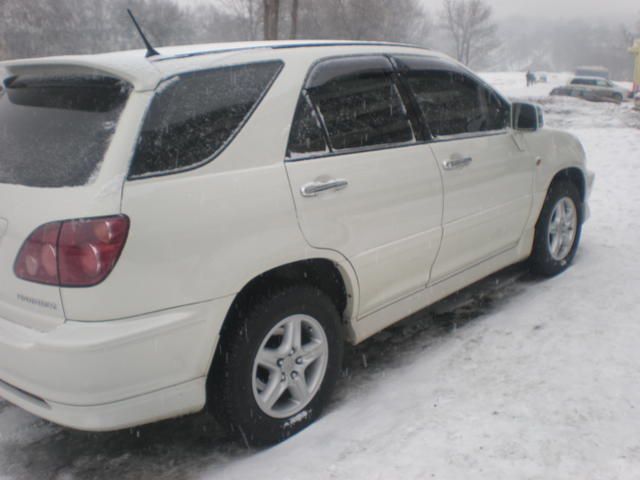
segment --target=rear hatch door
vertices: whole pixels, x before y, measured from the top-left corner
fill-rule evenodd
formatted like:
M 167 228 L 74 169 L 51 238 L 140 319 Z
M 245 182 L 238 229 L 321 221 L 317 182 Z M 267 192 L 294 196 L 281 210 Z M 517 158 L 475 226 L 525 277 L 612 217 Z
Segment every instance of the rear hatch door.
M 109 162 L 109 158 L 117 143 L 119 120 L 130 96 L 131 87 L 126 82 L 93 70 L 59 68 L 55 70 L 31 74 L 24 68 L 18 76 L 0 67 L 0 231 L 0 319 L 45 331 L 63 322 L 65 317 L 59 287 L 20 280 L 14 273 L 14 265 L 22 245 L 32 232 L 42 225 L 54 221 L 119 214 L 126 161 Z

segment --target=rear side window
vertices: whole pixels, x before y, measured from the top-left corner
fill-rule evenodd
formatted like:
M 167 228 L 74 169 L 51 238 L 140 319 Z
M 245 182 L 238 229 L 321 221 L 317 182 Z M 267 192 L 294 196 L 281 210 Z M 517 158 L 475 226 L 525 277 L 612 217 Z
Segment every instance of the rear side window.
M 88 184 L 97 175 L 131 89 L 128 83 L 98 74 L 23 75 L 5 79 L 0 90 L 0 183 L 15 184 L 33 187 L 72 187 Z
M 596 80 L 586 79 L 575 79 L 573 80 L 572 80 L 571 84 L 576 85 L 587 85 L 594 86 L 600 83 Z
M 130 178 L 153 174 L 170 172 L 200 165 L 210 161 L 221 152 L 243 126 L 282 68 L 282 61 L 240 65 L 181 75 L 166 82 L 156 94 L 146 117 L 129 174 Z
M 326 61 L 317 66 L 311 74 L 306 91 L 320 114 L 327 132 L 331 149 L 335 151 L 372 147 L 390 144 L 400 144 L 414 141 L 414 136 L 408 116 L 394 80 L 390 63 L 384 56 L 370 58 L 346 58 Z

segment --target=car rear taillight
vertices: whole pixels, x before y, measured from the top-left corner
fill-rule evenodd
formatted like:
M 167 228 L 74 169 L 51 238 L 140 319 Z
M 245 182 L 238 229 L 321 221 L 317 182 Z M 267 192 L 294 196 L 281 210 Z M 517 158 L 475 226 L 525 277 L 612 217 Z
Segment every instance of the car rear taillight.
M 22 279 L 35 282 L 66 287 L 84 287 L 96 285 L 104 280 L 114 268 L 125 244 L 129 228 L 129 220 L 127 216 L 117 216 L 56 222 L 43 225 L 36 229 L 24 243 L 18 255 L 14 268 L 15 274 Z

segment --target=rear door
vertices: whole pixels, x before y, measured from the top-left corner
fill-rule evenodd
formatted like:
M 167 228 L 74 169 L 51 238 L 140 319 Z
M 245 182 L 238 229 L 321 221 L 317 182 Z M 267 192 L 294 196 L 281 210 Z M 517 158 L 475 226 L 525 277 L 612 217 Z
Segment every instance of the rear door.
M 441 249 L 433 268 L 431 281 L 435 283 L 516 246 L 522 235 L 531 208 L 533 175 L 535 161 L 533 155 L 520 149 L 513 139 L 510 127 L 510 105 L 488 86 L 461 67 L 425 57 L 399 57 L 397 61 L 410 90 L 416 99 L 418 108 L 429 128 L 432 139 L 431 146 L 441 172 L 444 186 L 443 240 Z
M 393 301 L 425 288 L 441 239 L 442 193 L 440 173 L 434 156 L 428 145 L 418 142 L 419 135 L 411 122 L 396 82 L 396 76 L 389 60 L 381 55 L 329 59 L 321 62 L 312 69 L 300 98 L 292 129 L 286 166 L 301 228 L 308 242 L 314 247 L 335 250 L 347 257 L 357 272 L 360 290 L 360 317 L 370 313 Z
M 14 266 L 21 247 L 30 234 L 40 226 L 55 221 L 118 213 L 120 204 L 120 188 L 112 186 L 105 191 L 104 187 L 111 179 L 101 176 L 102 164 L 129 94 L 129 85 L 116 79 L 101 76 L 94 71 L 89 74 L 76 70 L 70 73 L 63 69 L 49 73 L 40 69 L 31 74 L 12 75 L 0 69 L 3 87 L 0 91 L 0 319 L 46 331 L 65 320 L 59 287 L 22 280 L 15 275 Z M 34 273 L 43 268 L 43 256 L 47 253 L 43 251 L 30 257 L 28 266 Z

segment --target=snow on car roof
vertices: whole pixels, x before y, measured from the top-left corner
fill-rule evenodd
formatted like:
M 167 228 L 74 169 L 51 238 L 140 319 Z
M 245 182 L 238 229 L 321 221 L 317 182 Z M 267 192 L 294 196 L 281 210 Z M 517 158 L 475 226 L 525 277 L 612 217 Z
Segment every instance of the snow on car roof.
M 197 60 L 198 57 L 207 58 L 201 62 L 210 64 L 210 55 L 215 55 L 218 61 L 239 53 L 263 49 L 269 51 L 317 47 L 333 48 L 356 47 L 370 48 L 391 47 L 419 50 L 432 56 L 447 58 L 448 56 L 414 45 L 386 42 L 376 42 L 333 40 L 298 40 L 294 41 L 276 41 L 238 42 L 162 47 L 156 48 L 161 55 L 145 58 L 146 50 L 141 49 L 89 55 L 58 56 L 0 62 L 0 68 L 6 69 L 11 75 L 49 71 L 53 69 L 75 67 L 81 69 L 93 69 L 113 75 L 128 81 L 138 90 L 153 90 L 161 80 L 185 70 L 183 59 Z

